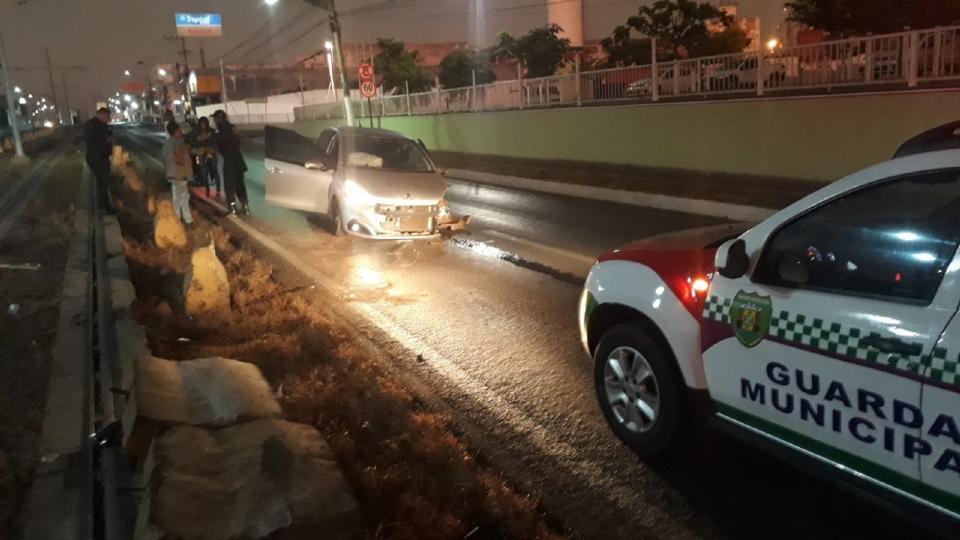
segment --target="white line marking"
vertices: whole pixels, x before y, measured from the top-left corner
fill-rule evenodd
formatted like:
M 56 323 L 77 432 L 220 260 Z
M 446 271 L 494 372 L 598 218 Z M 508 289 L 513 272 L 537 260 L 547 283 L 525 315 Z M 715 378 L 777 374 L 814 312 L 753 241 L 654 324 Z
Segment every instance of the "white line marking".
M 592 257 L 559 248 L 546 245 L 533 241 L 513 236 L 499 231 L 487 229 L 479 232 L 482 234 L 493 236 L 499 238 L 544 251 L 568 258 L 577 260 L 591 265 L 596 262 L 596 257 Z

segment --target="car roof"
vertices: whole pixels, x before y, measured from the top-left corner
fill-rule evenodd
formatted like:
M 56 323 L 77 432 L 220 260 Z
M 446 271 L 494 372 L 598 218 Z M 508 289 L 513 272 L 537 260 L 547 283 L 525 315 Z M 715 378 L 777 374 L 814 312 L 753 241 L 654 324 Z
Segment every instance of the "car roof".
M 349 137 L 366 136 L 382 138 L 389 138 L 407 140 L 413 140 L 408 137 L 400 133 L 393 131 L 384 129 L 361 127 L 342 126 L 335 128 L 340 135 Z

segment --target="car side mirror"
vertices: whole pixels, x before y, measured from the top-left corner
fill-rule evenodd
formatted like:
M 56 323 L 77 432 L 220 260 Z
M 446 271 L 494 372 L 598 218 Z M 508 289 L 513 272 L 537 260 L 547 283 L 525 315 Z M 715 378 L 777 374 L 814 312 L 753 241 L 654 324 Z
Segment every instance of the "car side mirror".
M 718 250 L 715 259 L 715 265 L 718 273 L 722 276 L 729 279 L 736 279 L 744 276 L 749 268 L 750 259 L 746 252 L 746 245 L 743 239 L 736 239 L 724 243 Z
M 315 161 L 311 160 L 304 163 L 304 168 L 311 170 L 319 170 L 324 171 L 329 170 L 327 166 L 324 162 L 320 161 Z
M 795 253 L 787 252 L 781 258 L 778 267 L 778 273 L 781 280 L 788 283 L 799 284 L 803 284 L 807 283 L 810 273 L 810 269 L 809 260 Z

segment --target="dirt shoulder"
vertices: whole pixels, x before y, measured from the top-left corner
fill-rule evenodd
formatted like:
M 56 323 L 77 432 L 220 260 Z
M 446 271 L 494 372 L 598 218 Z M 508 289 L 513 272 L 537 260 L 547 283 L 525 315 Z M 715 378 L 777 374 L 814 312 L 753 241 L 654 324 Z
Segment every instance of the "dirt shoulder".
M 536 500 L 516 492 L 494 472 L 480 466 L 447 417 L 432 410 L 394 378 L 373 354 L 353 343 L 342 323 L 314 308 L 304 293 L 281 282 L 274 268 L 257 257 L 241 238 L 232 237 L 209 216 L 201 216 L 190 232 L 192 244 L 201 245 L 211 238 L 229 277 L 233 310 L 232 321 L 193 321 L 178 313 L 183 301 L 178 290 L 187 269 L 189 250 L 160 250 L 149 239 L 148 217 L 141 211 L 121 211 L 118 216 L 124 233 L 125 252 L 139 300 L 133 310 L 147 333 L 151 350 L 157 356 L 176 360 L 220 356 L 257 364 L 277 393 L 288 420 L 315 426 L 326 438 L 360 503 L 365 536 L 372 539 L 538 539 L 555 538 L 540 512 Z M 162 179 L 147 172 L 153 189 L 162 190 Z M 125 199 L 125 209 L 138 207 L 138 201 Z
M 77 151 L 70 150 L 53 165 L 53 172 L 18 218 L 7 236 L 0 240 L 0 265 L 40 265 L 35 269 L 14 269 L 0 266 L 0 324 L 4 343 L 0 350 L 0 540 L 14 540 L 22 534 L 22 508 L 39 458 L 38 449 L 46 400 L 51 352 L 57 329 L 62 283 L 74 217 L 74 209 L 83 159 Z M 0 197 L 7 190 L 5 185 L 26 173 L 25 165 L 0 158 Z
M 824 183 L 802 180 L 667 169 L 567 160 L 540 160 L 476 154 L 431 151 L 431 156 L 440 167 L 447 169 L 460 169 L 509 176 L 613 189 L 657 194 L 771 208 L 781 208 L 822 187 Z

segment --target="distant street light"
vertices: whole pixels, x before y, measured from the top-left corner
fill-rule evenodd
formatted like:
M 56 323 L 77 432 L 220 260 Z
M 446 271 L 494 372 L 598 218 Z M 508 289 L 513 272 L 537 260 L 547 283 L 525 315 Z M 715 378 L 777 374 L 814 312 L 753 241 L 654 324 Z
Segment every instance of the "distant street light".
M 20 87 L 16 86 L 14 88 L 14 92 L 17 93 L 21 93 L 22 91 Z
M 779 44 L 779 41 L 775 38 L 771 38 L 767 43 L 767 48 L 771 50 L 775 49 Z
M 278 0 L 264 0 L 266 4 L 272 6 L 276 4 L 277 4 Z
M 124 73 L 125 76 L 131 76 L 131 72 L 129 70 L 125 70 Z
M 27 99 L 23 97 L 20 97 L 19 100 L 19 104 L 24 105 L 27 103 Z
M 161 67 L 158 71 L 158 74 L 161 76 L 166 76 L 167 74 L 166 70 L 162 68 Z
M 131 102 L 132 98 L 129 94 L 123 96 L 125 102 Z
M 139 108 L 139 106 L 136 101 L 131 103 L 131 108 L 135 110 Z
M 32 94 L 28 94 L 28 98 L 32 99 L 33 97 L 33 95 Z
M 333 43 L 330 41 L 326 41 L 324 45 L 325 49 L 328 51 L 333 51 Z

